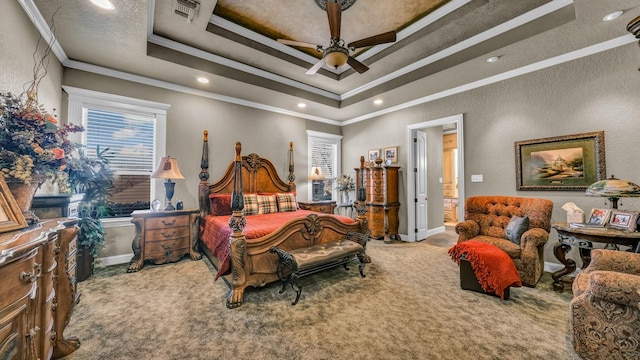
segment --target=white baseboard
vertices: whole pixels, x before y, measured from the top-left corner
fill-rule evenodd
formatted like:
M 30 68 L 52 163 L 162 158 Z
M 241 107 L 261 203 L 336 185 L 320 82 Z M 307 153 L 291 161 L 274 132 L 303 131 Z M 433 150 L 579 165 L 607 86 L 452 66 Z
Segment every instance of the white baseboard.
M 106 267 L 108 266 L 121 264 L 128 263 L 130 262 L 133 256 L 133 252 L 128 254 L 124 254 L 113 256 L 108 257 L 98 258 L 96 262 L 96 267 Z

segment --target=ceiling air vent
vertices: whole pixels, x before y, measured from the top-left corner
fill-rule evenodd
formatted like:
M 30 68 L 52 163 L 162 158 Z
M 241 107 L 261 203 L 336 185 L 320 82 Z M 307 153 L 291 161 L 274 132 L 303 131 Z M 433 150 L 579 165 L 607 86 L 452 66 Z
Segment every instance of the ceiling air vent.
M 173 9 L 175 13 L 181 16 L 186 18 L 188 23 L 191 23 L 197 14 L 200 5 L 199 1 L 191 0 L 173 0 Z

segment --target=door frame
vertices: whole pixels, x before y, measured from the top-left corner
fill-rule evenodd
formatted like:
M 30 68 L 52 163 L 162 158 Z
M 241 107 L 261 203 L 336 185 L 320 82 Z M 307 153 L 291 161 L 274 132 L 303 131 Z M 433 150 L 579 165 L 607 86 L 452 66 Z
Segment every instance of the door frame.
M 464 213 L 465 185 L 464 164 L 463 121 L 463 114 L 458 114 L 452 116 L 408 125 L 406 136 L 406 148 L 410 149 L 407 155 L 408 173 L 413 172 L 414 157 L 415 158 L 412 134 L 413 130 L 450 124 L 455 122 L 457 130 L 457 146 L 458 150 L 457 154 L 458 182 L 458 219 L 464 219 Z M 407 176 L 407 186 L 406 190 L 407 196 L 407 241 L 412 242 L 416 242 L 415 230 L 415 183 L 414 176 Z M 427 210 L 429 201 L 427 199 Z M 442 231 L 434 231 L 437 233 Z

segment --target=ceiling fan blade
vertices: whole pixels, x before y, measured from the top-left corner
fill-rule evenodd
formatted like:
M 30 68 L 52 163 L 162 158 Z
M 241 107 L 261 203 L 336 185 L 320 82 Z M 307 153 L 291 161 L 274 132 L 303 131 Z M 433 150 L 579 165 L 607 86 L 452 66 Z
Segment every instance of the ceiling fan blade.
M 347 62 L 351 67 L 359 73 L 363 73 L 367 71 L 369 68 L 365 65 L 354 58 L 350 56 L 349 55 Z
M 341 17 L 342 5 L 336 2 L 328 1 L 326 3 L 326 11 L 327 11 L 330 30 L 332 40 L 333 39 L 340 39 Z
M 277 39 L 277 42 L 287 45 L 302 47 L 305 47 L 317 49 L 318 47 L 322 48 L 322 46 L 309 43 L 301 42 L 292 40 L 282 39 Z
M 306 72 L 307 75 L 313 75 L 322 67 L 324 63 L 324 59 L 320 59 L 317 63 Z
M 347 44 L 349 48 L 356 48 L 354 49 L 370 46 L 386 43 L 395 42 L 396 40 L 396 31 L 388 31 L 390 32 L 383 33 L 366 38 Z

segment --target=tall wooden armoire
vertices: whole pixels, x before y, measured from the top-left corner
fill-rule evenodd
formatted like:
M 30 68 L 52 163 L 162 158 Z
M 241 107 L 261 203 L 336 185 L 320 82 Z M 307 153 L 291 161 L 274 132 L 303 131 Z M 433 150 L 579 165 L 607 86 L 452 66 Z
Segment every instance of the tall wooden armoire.
M 398 229 L 399 224 L 398 217 L 398 211 L 400 206 L 398 192 L 398 179 L 400 167 L 394 166 L 377 166 L 373 167 L 368 167 L 356 168 L 356 183 L 357 189 L 364 186 L 366 190 L 366 197 L 365 204 L 367 208 L 366 216 L 371 234 L 371 238 L 382 239 L 389 243 L 392 239 L 399 240 Z

